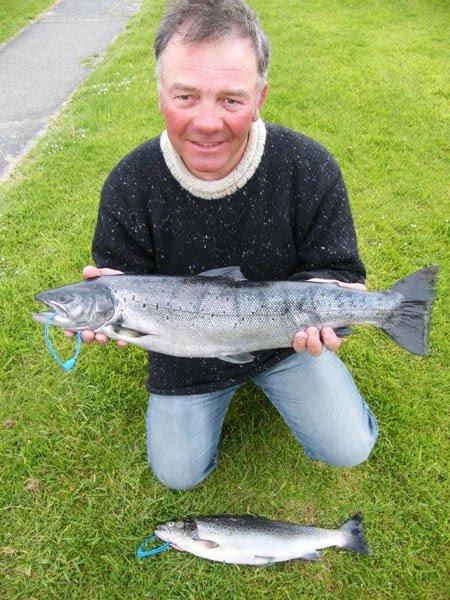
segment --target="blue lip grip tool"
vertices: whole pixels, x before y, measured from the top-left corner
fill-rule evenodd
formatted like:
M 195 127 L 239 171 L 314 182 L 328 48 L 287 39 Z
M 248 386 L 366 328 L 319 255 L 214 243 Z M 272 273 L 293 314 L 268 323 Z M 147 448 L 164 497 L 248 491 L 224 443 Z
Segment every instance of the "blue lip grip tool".
M 137 558 L 143 558 L 157 555 L 169 549 L 170 545 L 170 542 L 166 542 L 160 546 L 146 551 L 146 548 L 150 543 L 156 539 L 156 535 L 153 534 L 145 540 L 141 546 L 137 549 L 136 554 Z
M 69 372 L 75 367 L 81 348 L 81 333 L 77 331 L 76 340 L 76 344 L 75 351 L 73 357 L 64 362 L 58 355 L 54 348 L 50 338 L 50 326 L 53 319 L 55 318 L 56 314 L 50 315 L 45 324 L 44 333 L 45 340 L 48 348 L 51 354 L 55 360 L 59 365 L 65 372 Z

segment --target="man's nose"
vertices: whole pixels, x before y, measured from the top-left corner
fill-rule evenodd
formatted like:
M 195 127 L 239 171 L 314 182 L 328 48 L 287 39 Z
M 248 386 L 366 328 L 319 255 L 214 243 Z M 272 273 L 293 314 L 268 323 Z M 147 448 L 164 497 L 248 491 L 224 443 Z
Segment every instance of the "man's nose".
M 222 127 L 222 119 L 220 113 L 220 107 L 213 102 L 201 102 L 197 108 L 197 112 L 194 121 L 195 126 L 205 132 L 212 133 L 218 130 Z

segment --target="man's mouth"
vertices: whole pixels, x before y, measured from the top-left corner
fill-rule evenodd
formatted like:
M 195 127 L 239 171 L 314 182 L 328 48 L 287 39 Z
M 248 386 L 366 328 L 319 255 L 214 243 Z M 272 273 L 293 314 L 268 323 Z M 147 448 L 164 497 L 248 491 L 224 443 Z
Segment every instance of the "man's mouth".
M 208 149 L 217 147 L 223 144 L 224 143 L 223 141 L 211 142 L 210 142 L 191 141 L 192 144 L 199 147 Z

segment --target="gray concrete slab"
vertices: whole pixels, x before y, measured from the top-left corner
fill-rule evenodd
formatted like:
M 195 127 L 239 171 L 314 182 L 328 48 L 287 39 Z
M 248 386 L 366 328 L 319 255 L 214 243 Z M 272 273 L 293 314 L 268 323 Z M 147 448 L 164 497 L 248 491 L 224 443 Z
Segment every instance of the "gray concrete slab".
M 129 17 L 140 8 L 142 0 L 60 0 L 57 4 L 21 32 L 9 42 L 0 47 L 0 181 L 5 179 L 20 159 L 45 131 L 49 120 L 58 113 L 62 105 L 91 70 L 88 59 L 94 55 L 104 52 L 113 39 L 123 30 Z

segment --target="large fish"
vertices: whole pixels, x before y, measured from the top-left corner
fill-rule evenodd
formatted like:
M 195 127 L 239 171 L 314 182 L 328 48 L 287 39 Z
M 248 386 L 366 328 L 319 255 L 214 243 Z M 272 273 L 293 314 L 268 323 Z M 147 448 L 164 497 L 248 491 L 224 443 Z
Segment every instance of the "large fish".
M 371 551 L 364 536 L 361 514 L 357 514 L 338 529 L 326 529 L 270 520 L 265 518 L 253 516 L 223 516 L 191 518 L 187 520 L 160 524 L 155 531 L 156 536 L 175 548 L 209 560 L 236 564 L 265 565 L 294 559 L 317 560 L 321 558 L 320 549 L 336 546 L 364 554 L 370 555 Z
M 425 268 L 395 283 L 390 290 L 378 292 L 357 291 L 331 283 L 314 283 L 293 281 L 254 282 L 246 280 L 238 267 L 230 267 L 206 272 L 196 276 L 128 275 L 103 276 L 41 293 L 35 299 L 50 307 L 51 312 L 33 313 L 36 320 L 77 331 L 88 329 L 106 334 L 109 338 L 126 341 L 146 349 L 175 356 L 217 358 L 231 362 L 244 363 L 253 360 L 252 351 L 291 346 L 296 332 L 309 326 L 334 328 L 341 336 L 348 333 L 348 325 L 370 324 L 382 329 L 400 346 L 415 354 L 426 355 L 430 316 L 434 299 L 437 267 Z

